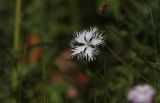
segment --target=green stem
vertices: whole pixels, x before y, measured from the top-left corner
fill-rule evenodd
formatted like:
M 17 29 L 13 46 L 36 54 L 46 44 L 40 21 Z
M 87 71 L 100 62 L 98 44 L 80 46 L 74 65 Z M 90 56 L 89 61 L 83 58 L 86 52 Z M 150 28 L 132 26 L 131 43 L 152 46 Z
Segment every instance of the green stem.
M 18 51 L 19 47 L 20 37 L 20 29 L 21 15 L 21 0 L 16 0 L 16 4 L 15 15 L 15 22 L 14 35 L 14 50 L 17 51 Z
M 13 48 L 16 53 L 19 51 L 19 47 L 20 43 L 19 44 L 20 40 L 20 28 L 21 14 L 21 0 L 16 0 L 15 11 L 15 18 L 14 33 Z M 14 68 L 12 71 L 12 76 L 11 81 L 12 79 L 12 84 L 11 87 L 12 85 L 12 90 L 15 91 L 17 90 L 18 80 L 18 73 L 17 72 L 19 68 L 19 65 L 17 61 L 17 68 Z M 17 99 L 15 98 L 13 98 L 12 103 L 17 103 Z

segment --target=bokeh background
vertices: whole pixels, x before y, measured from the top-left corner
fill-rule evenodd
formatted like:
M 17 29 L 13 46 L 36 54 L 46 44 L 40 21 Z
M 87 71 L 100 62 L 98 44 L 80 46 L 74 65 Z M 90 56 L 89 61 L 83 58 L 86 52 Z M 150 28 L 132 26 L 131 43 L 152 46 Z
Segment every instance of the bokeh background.
M 139 84 L 151 84 L 156 90 L 156 96 L 153 103 L 159 103 L 160 101 L 159 93 L 160 81 L 159 76 L 160 78 L 160 34 L 159 36 L 160 18 L 160 0 L 111 0 L 108 6 L 105 5 L 106 0 L 0 0 L 0 78 L 0 102 L 3 103 L 127 103 L 126 97 L 129 89 L 133 86 Z M 101 53 L 97 56 L 95 61 L 89 63 L 86 59 L 79 60 L 71 57 L 71 53 L 69 45 L 70 42 L 73 37 L 75 31 L 79 31 L 92 27 L 97 27 L 104 35 L 106 44 L 104 48 L 101 49 Z M 104 13 L 100 15 L 100 8 L 103 8 Z

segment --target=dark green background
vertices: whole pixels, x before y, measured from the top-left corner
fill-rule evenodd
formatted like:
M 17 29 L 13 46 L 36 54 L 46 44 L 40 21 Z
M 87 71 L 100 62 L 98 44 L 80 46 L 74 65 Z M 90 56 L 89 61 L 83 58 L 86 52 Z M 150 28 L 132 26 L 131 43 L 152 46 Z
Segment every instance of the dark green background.
M 99 9 L 104 4 L 105 0 L 22 0 L 21 17 L 20 47 L 17 53 L 13 50 L 15 14 L 15 10 L 16 0 L 0 0 L 0 74 L 0 102 L 3 103 L 127 103 L 126 98 L 128 89 L 137 84 L 151 84 L 157 91 L 154 103 L 160 103 L 159 93 L 160 79 L 159 81 L 160 71 L 160 55 L 160 37 L 159 33 L 160 21 L 160 0 L 111 0 L 109 7 L 104 15 L 99 15 Z M 86 29 L 95 26 L 99 28 L 99 29 L 104 35 L 107 48 L 102 48 L 100 54 L 94 62 L 89 62 L 85 60 L 79 60 L 75 59 L 81 69 L 79 70 L 86 74 L 90 82 L 89 86 L 80 89 L 80 95 L 72 100 L 66 98 L 63 93 L 73 83 L 67 82 L 60 86 L 51 85 L 50 77 L 52 72 L 54 71 L 55 65 L 53 62 L 58 53 L 69 47 L 69 43 L 73 36 L 75 31 Z M 44 50 L 42 59 L 35 63 L 21 63 L 20 59 L 32 49 L 35 47 L 26 49 L 24 54 L 23 48 L 27 35 L 32 32 L 37 33 L 41 40 L 40 47 Z M 16 85 L 13 89 L 12 85 L 14 81 L 13 82 L 13 71 L 16 71 L 18 75 Z M 47 64 L 45 74 L 43 70 L 43 64 Z M 118 34 L 123 40 L 114 34 L 112 30 Z M 17 69 L 17 65 L 20 65 L 21 70 Z

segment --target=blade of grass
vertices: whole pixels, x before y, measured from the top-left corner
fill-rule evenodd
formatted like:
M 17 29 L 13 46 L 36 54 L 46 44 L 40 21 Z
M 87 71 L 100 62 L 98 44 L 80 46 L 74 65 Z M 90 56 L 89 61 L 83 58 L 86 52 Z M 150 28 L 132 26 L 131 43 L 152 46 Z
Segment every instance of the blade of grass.
M 158 68 L 157 66 L 158 62 L 158 48 L 157 39 L 157 35 L 155 29 L 155 24 L 152 11 L 152 8 L 148 5 L 149 10 L 149 14 L 151 22 L 153 35 L 154 51 L 155 51 L 155 68 L 159 69 Z M 159 80 L 157 80 L 157 76 L 160 76 L 156 74 L 158 73 L 156 72 L 154 72 L 154 79 L 155 77 L 154 82 L 155 86 L 158 86 L 159 82 Z

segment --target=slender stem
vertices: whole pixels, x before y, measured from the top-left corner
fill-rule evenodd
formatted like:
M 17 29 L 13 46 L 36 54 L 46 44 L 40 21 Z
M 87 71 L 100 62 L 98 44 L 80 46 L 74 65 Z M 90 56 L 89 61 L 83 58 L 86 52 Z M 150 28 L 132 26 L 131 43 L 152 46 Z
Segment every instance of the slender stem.
M 21 15 L 21 0 L 16 0 L 16 4 L 15 15 L 15 22 L 14 35 L 14 50 L 17 51 L 18 51 L 19 47 L 20 37 L 20 29 Z
M 152 29 L 154 37 L 154 42 L 155 56 L 155 61 L 156 65 L 158 61 L 158 50 L 157 39 L 157 35 L 155 29 L 155 25 L 153 17 L 152 9 L 150 7 L 149 10 L 152 26 Z
M 16 0 L 16 3 L 15 8 L 16 6 L 15 13 L 15 18 L 14 33 L 13 48 L 16 53 L 19 49 L 19 47 L 20 43 L 19 45 L 20 37 L 20 25 L 21 11 L 21 0 Z M 12 79 L 11 77 L 12 81 L 12 90 L 15 91 L 17 90 L 18 80 L 18 73 L 17 72 L 19 68 L 19 65 L 17 61 L 17 67 L 12 70 Z M 17 99 L 14 98 L 12 101 L 12 103 L 17 103 L 18 102 Z
M 20 14 L 21 9 L 20 11 L 21 7 L 21 0 L 16 0 L 16 4 L 15 15 L 15 21 L 14 36 L 14 48 L 15 52 L 17 52 L 19 48 L 19 44 L 20 30 L 20 18 L 21 14 L 20 16 L 21 12 Z M 12 80 L 12 86 L 13 90 L 15 90 L 17 81 L 17 69 L 14 69 L 12 73 L 12 77 L 13 75 Z M 18 65 L 17 63 L 17 67 L 18 69 Z
M 154 38 L 154 42 L 152 43 L 154 43 L 155 55 L 155 62 L 157 68 L 158 56 L 158 39 L 157 38 L 158 36 L 156 32 L 155 23 L 154 19 L 151 5 L 148 3 L 151 1 L 147 0 L 145 0 L 147 1 L 147 5 L 146 5 L 148 8 L 150 18 L 149 18 L 151 21 L 152 30 Z
M 147 61 L 146 61 L 142 55 L 140 54 L 139 53 L 139 52 L 128 43 L 124 43 L 127 44 L 125 45 L 129 47 L 127 48 L 129 48 L 134 52 L 135 52 L 138 57 L 149 67 L 153 69 L 155 71 L 159 72 L 160 74 L 160 70 L 153 66 Z M 125 42 L 125 39 L 122 37 L 116 32 L 111 28 L 109 28 L 109 30 L 122 40 L 124 42 Z
M 155 28 L 155 24 L 152 11 L 151 7 L 148 5 L 149 10 L 149 14 L 151 21 L 152 28 L 153 36 L 153 40 L 155 52 L 155 67 L 158 68 L 157 66 L 158 60 L 158 47 L 157 40 L 157 36 Z M 154 82 L 156 86 L 160 83 L 158 83 L 159 81 L 160 80 L 156 80 L 157 76 L 158 76 L 156 71 L 155 73 L 154 71 L 154 79 L 155 77 Z
M 109 51 L 117 58 L 118 58 L 120 62 L 121 62 L 129 68 L 130 68 L 140 76 L 147 82 L 150 83 L 152 83 L 141 74 L 135 70 L 135 68 L 130 65 L 124 60 L 114 51 L 106 44 L 106 46 L 105 46 L 108 50 Z

